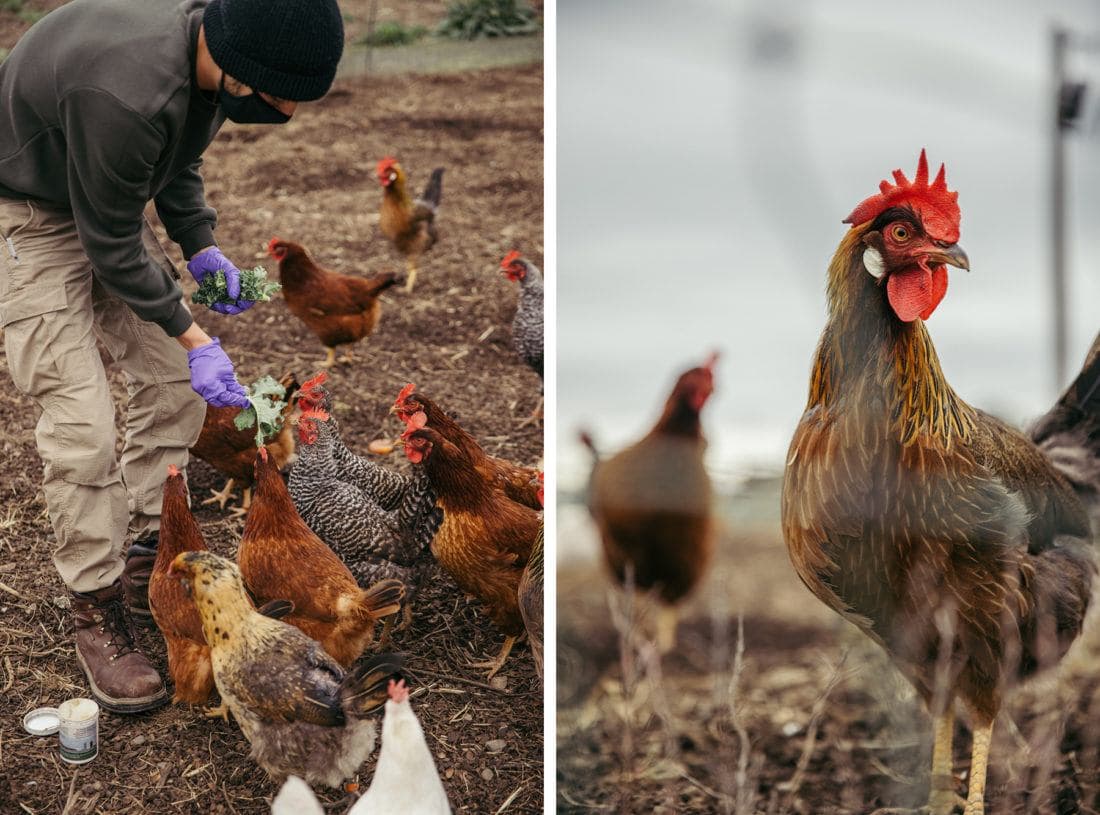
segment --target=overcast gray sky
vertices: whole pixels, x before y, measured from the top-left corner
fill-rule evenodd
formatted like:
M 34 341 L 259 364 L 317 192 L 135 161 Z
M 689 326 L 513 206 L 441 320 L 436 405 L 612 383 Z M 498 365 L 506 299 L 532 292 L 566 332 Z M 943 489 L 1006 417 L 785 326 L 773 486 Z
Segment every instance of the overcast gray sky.
M 601 445 L 613 449 L 647 430 L 678 371 L 700 361 L 712 347 L 723 350 L 717 393 L 706 414 L 712 467 L 722 477 L 756 466 L 780 468 L 787 443 L 804 405 L 811 354 L 825 319 L 824 270 L 845 230 L 841 220 L 897 166 L 911 176 L 922 146 L 935 166 L 946 161 L 948 184 L 960 193 L 962 244 L 971 257 L 972 273 L 952 271 L 948 296 L 928 323 L 949 379 L 968 401 L 1018 420 L 1037 415 L 1055 398 L 1051 368 L 1047 174 L 1051 12 L 1024 0 L 999 4 L 935 1 L 909 5 L 872 2 L 660 2 L 558 0 L 558 397 L 560 478 L 569 487 L 587 470 L 573 432 L 579 425 L 594 428 Z M 1089 127 L 1071 140 L 1071 365 L 1077 365 L 1100 326 L 1100 147 L 1099 108 L 1089 107 Z M 1060 2 L 1059 18 L 1080 32 L 1100 35 L 1100 2 Z M 1100 55 L 1076 52 L 1070 61 L 1075 74 L 1100 91 Z

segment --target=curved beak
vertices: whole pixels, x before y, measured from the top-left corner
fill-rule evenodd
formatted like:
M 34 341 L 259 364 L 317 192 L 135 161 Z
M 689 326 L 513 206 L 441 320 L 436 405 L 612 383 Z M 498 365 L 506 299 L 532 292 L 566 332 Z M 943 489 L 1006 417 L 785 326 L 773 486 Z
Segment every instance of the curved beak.
M 941 263 L 965 270 L 970 271 L 969 260 L 965 251 L 957 244 L 953 244 L 930 254 L 930 259 L 934 262 Z

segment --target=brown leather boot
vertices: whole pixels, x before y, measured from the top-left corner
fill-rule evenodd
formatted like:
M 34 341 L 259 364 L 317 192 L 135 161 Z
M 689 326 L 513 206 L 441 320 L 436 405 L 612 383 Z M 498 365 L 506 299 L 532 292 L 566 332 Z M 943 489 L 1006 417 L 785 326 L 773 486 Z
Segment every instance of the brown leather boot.
M 94 698 L 107 710 L 118 713 L 134 713 L 150 710 L 165 703 L 169 697 L 156 670 L 135 645 L 135 633 L 125 606 L 124 594 L 119 581 L 110 586 L 92 593 L 72 593 L 77 657 L 88 679 Z
M 124 569 L 121 579 L 128 611 L 135 624 L 144 628 L 151 628 L 155 627 L 148 600 L 148 585 L 156 558 L 158 535 L 136 541 L 127 550 Z

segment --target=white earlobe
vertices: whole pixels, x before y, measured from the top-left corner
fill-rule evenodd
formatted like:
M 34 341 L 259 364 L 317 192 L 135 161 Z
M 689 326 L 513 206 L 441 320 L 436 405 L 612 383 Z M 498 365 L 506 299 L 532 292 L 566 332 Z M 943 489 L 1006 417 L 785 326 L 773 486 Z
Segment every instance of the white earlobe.
M 863 254 L 863 263 L 868 273 L 877 279 L 881 278 L 885 272 L 884 263 L 881 255 L 874 247 L 868 247 Z

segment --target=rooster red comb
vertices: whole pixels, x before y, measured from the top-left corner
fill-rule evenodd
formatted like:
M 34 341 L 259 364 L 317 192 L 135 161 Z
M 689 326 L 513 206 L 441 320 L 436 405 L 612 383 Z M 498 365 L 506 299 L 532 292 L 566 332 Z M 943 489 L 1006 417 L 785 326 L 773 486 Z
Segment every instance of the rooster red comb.
M 399 405 L 403 403 L 416 389 L 416 385 L 412 383 L 408 383 L 402 388 L 397 397 L 394 404 Z
M 502 269 L 507 269 L 522 256 L 518 250 L 511 250 L 502 260 L 500 265 Z
M 380 176 L 387 172 L 397 163 L 397 159 L 392 156 L 387 156 L 378 161 L 376 168 L 376 173 Z
M 909 206 L 917 212 L 927 233 L 934 239 L 954 244 L 959 238 L 960 211 L 957 203 L 958 193 L 947 189 L 943 163 L 932 183 L 928 184 L 929 172 L 925 149 L 921 150 L 915 179 L 911 183 L 900 169 L 893 171 L 894 184 L 884 180 L 880 184 L 880 192 L 860 203 L 844 221 L 854 227 L 872 220 L 887 209 L 897 206 Z

